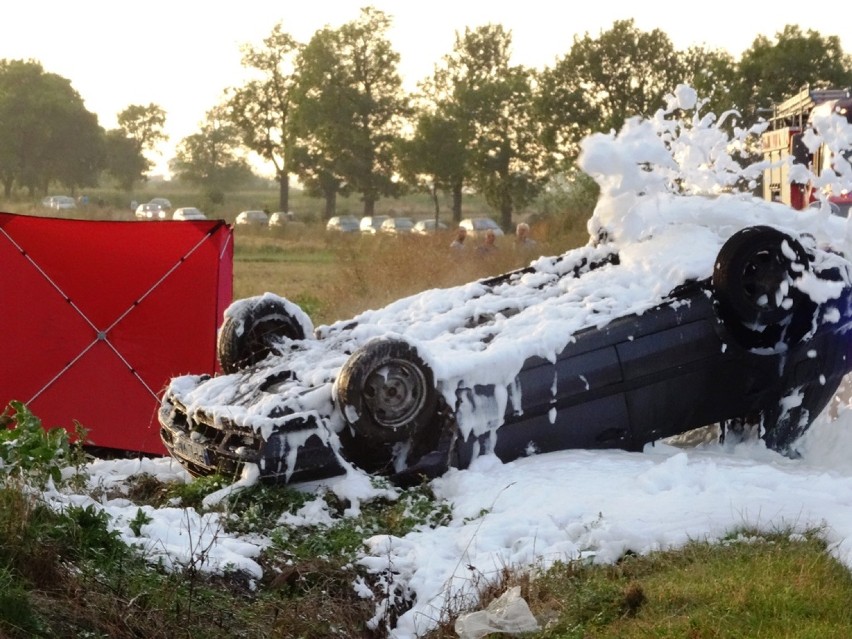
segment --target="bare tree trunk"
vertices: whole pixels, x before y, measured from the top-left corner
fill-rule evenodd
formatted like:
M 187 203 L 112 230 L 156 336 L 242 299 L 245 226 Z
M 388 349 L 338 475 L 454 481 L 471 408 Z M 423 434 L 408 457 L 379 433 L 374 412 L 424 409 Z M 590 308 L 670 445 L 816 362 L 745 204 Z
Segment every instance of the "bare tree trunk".
M 434 206 L 435 214 L 434 221 L 435 219 L 435 230 L 437 231 L 439 227 L 440 209 L 439 199 L 438 194 L 438 190 L 433 184 L 430 190 L 430 194 L 432 198 Z
M 336 211 L 336 199 L 337 193 L 334 189 L 326 192 L 325 197 L 325 211 L 324 213 L 326 221 L 335 215 Z
M 289 211 L 289 172 L 284 171 L 279 174 L 279 210 L 283 212 Z
M 508 193 L 504 191 L 501 198 L 500 215 L 501 213 L 501 226 L 505 232 L 510 232 L 512 226 L 513 199 Z
M 452 186 L 452 215 L 453 221 L 457 224 L 461 221 L 462 215 L 462 190 L 463 186 L 462 182 L 458 182 Z

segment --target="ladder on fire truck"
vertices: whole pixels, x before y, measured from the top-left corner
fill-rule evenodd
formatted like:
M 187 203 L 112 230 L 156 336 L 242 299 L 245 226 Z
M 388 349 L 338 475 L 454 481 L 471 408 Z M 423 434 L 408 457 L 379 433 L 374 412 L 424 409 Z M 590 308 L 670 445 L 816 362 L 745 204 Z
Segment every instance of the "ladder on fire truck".
M 830 100 L 846 99 L 852 97 L 852 93 L 849 88 L 837 89 L 811 89 L 809 85 L 805 85 L 799 93 L 774 106 L 772 116 L 770 120 L 771 129 L 775 129 L 787 127 L 792 127 L 802 130 L 807 123 L 808 117 L 813 108 L 818 105 Z

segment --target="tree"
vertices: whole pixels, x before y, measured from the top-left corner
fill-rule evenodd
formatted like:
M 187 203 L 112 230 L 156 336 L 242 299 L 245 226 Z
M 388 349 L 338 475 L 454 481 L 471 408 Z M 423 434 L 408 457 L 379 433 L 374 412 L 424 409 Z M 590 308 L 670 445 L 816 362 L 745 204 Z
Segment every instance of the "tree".
M 413 138 L 400 141 L 398 153 L 402 175 L 406 182 L 427 193 L 432 197 L 437 218 L 440 212 L 438 193 L 442 191 L 453 194 L 453 218 L 457 223 L 461 218 L 461 198 L 465 175 L 467 154 L 463 139 L 462 123 L 443 114 L 423 109 L 417 117 Z
M 228 118 L 236 127 L 245 145 L 274 166 L 276 178 L 279 184 L 279 206 L 282 211 L 289 211 L 289 191 L 293 146 L 290 125 L 295 78 L 294 73 L 295 59 L 302 46 L 281 28 L 278 23 L 260 47 L 247 46 L 243 48 L 242 65 L 258 73 L 259 78 L 248 81 L 244 86 L 229 91 Z
M 329 219 L 335 215 L 337 195 L 348 195 L 351 191 L 351 185 L 345 181 L 345 165 L 348 155 L 348 124 L 351 120 L 351 114 L 344 101 L 337 97 L 342 90 L 333 71 L 337 63 L 336 34 L 331 28 L 318 30 L 301 52 L 297 61 L 297 83 L 294 89 L 294 107 L 291 120 L 293 135 L 293 166 L 308 194 L 325 199 L 324 219 Z
M 133 140 L 136 146 L 137 153 L 143 157 L 146 163 L 143 173 L 149 171 L 154 164 L 144 154 L 154 152 L 158 143 L 168 140 L 168 136 L 162 131 L 166 121 L 166 115 L 164 110 L 153 102 L 146 106 L 140 105 L 130 105 L 118 114 L 117 119 L 119 127 L 129 139 Z
M 758 36 L 741 57 L 737 70 L 739 82 L 734 91 L 735 102 L 743 113 L 747 124 L 754 123 L 760 115 L 760 110 L 770 108 L 774 104 L 799 92 L 804 85 L 815 87 L 852 87 L 852 58 L 843 52 L 838 36 L 823 36 L 813 29 L 803 32 L 797 25 L 786 25 L 782 32 L 776 34 L 774 43 L 763 35 Z
M 209 111 L 200 131 L 183 139 L 177 149 L 176 156 L 169 166 L 178 178 L 201 187 L 211 201 L 218 201 L 225 190 L 250 180 L 253 175 L 246 159 L 239 155 L 240 139 L 239 132 L 228 117 L 225 107 L 220 106 Z
M 615 21 L 611 29 L 594 38 L 587 33 L 582 37 L 575 37 L 570 51 L 540 75 L 539 118 L 546 123 L 544 140 L 556 158 L 571 163 L 577 157 L 579 142 L 592 132 L 619 130 L 627 117 L 648 116 L 664 105 L 664 97 L 683 81 L 683 71 L 676 52 L 668 36 L 659 29 L 648 32 L 639 31 L 631 20 Z
M 135 140 L 141 149 L 151 152 L 159 142 L 168 140 L 168 136 L 163 131 L 166 119 L 165 111 L 153 102 L 146 106 L 138 105 L 130 105 L 118 114 L 117 119 L 119 127 L 126 132 L 128 136 Z
M 453 192 L 453 215 L 457 222 L 461 216 L 461 197 L 464 181 L 468 180 L 500 214 L 502 227 L 509 229 L 513 212 L 519 210 L 535 197 L 544 183 L 549 160 L 540 141 L 542 131 L 536 118 L 532 73 L 523 67 L 510 65 L 511 34 L 499 25 L 485 25 L 456 35 L 454 49 L 436 68 L 432 78 L 422 86 L 433 104 L 434 115 L 421 122 L 419 135 L 451 136 L 444 142 L 449 153 L 443 160 L 436 155 L 432 159 L 432 174 L 440 176 Z M 428 145 L 421 139 L 420 146 L 438 151 L 441 142 L 435 139 Z
M 397 160 L 395 153 L 403 122 L 409 109 L 401 88 L 401 80 L 397 71 L 399 56 L 392 48 L 386 36 L 391 20 L 382 12 L 370 7 L 362 9 L 358 19 L 337 29 L 326 28 L 316 32 L 298 60 L 298 87 L 294 122 L 300 150 L 299 176 L 326 191 L 327 202 L 334 194 L 329 189 L 351 188 L 362 195 L 365 215 L 372 215 L 378 198 L 399 194 L 401 187 L 397 180 Z
M 126 192 L 132 191 L 134 184 L 145 179 L 145 173 L 150 167 L 150 163 L 142 154 L 137 142 L 122 129 L 115 129 L 107 132 L 105 136 L 105 153 L 106 157 L 105 168 L 106 173 L 116 180 L 120 188 Z
M 26 188 L 31 195 L 37 192 L 46 192 L 50 184 L 55 181 L 74 191 L 78 187 L 95 185 L 104 160 L 103 151 L 103 130 L 98 123 L 97 116 L 86 110 L 83 101 L 67 79 L 55 74 L 45 72 L 40 64 L 34 61 L 0 60 L 0 177 L 6 198 L 10 196 L 15 185 Z
M 479 40 L 469 28 L 463 38 L 457 31 L 453 51 L 436 64 L 432 77 L 421 83 L 422 94 L 414 137 L 404 148 L 406 160 L 404 166 L 408 178 L 430 185 L 432 189 L 443 189 L 452 197 L 452 217 L 455 223 L 461 222 L 464 185 L 471 180 L 471 150 L 476 128 L 474 114 L 478 112 L 476 88 L 488 82 L 491 71 L 488 60 L 502 55 L 493 48 L 499 49 L 500 43 L 489 37 Z M 416 170 L 422 176 L 411 175 Z
M 476 139 L 473 181 L 476 188 L 483 194 L 490 205 L 500 211 L 501 224 L 505 231 L 512 227 L 512 213 L 520 210 L 537 196 L 548 179 L 550 164 L 546 150 L 541 141 L 540 122 L 534 117 L 534 98 L 529 71 L 521 67 L 512 67 L 491 93 L 495 111 L 490 123 L 480 129 Z
M 738 81 L 736 73 L 736 62 L 730 54 L 724 51 L 695 46 L 677 53 L 682 75 L 682 82 L 693 87 L 700 98 L 707 101 L 705 109 L 719 116 L 736 107 L 734 100 L 733 92 Z

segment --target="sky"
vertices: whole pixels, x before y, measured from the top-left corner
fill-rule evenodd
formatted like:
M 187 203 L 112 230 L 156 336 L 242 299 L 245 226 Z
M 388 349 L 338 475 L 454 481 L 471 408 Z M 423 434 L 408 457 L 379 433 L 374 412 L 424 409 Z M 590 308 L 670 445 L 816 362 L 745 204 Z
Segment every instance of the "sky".
M 509 568 L 523 570 L 576 559 L 611 564 L 629 550 L 638 554 L 679 547 L 693 540 L 719 541 L 734 530 L 747 527 L 770 532 L 820 530 L 831 554 L 852 571 L 852 409 L 849 386 L 841 386 L 841 391 L 795 446 L 801 457 L 793 460 L 767 449 L 760 439 L 721 443 L 711 438 L 685 447 L 657 441 L 640 452 L 575 450 L 533 455 L 506 464 L 486 452 L 464 470 L 453 469 L 430 483 L 435 495 L 451 507 L 451 522 L 440 527 L 417 529 L 401 537 L 382 535 L 367 539 L 357 563 L 366 573 L 352 588 L 375 601 L 375 615 L 368 623 L 381 624 L 383 610 L 393 602 L 369 593 L 391 573 L 393 582 L 376 591 L 410 593 L 414 603 L 388 631 L 396 639 L 416 639 L 434 626 L 447 602 L 467 601 L 476 609 L 475 583 Z M 741 227 L 768 223 L 814 243 L 816 259 L 849 265 L 840 254 L 852 248 L 847 220 L 816 210 L 798 211 L 742 193 L 719 192 L 751 169 L 734 164 L 725 151 L 735 144 L 706 117 L 679 121 L 663 112 L 651 120 L 631 120 L 617 136 L 595 134 L 584 143 L 580 164 L 601 185 L 601 197 L 589 223 L 590 237 L 606 227 L 621 262 L 589 272 L 601 276 L 564 278 L 562 296 L 545 297 L 553 292 L 533 277 L 511 289 L 524 310 L 495 322 L 497 334 L 485 347 L 476 331 L 446 331 L 455 311 L 493 301 L 475 284 L 427 292 L 357 316 L 361 339 L 400 332 L 435 369 L 439 381 L 465 375 L 513 378 L 516 369 L 510 346 L 545 355 L 560 347 L 553 335 L 570 335 L 577 322 L 588 324 L 592 306 L 596 324 L 659 303 L 674 284 L 690 277 L 709 277 L 722 241 Z M 264 429 L 270 408 L 295 407 L 295 400 L 323 415 L 331 396 L 323 380 L 342 361 L 334 351 L 333 327 L 317 327 L 325 339 L 306 340 L 288 352 L 287 359 L 272 357 L 250 370 L 205 380 L 191 375 L 173 379 L 170 386 L 188 406 L 228 413 L 229 418 Z M 223 532 L 217 515 L 174 506 L 157 510 L 142 506 L 151 520 L 136 536 L 129 527 L 139 507 L 125 498 L 96 500 L 64 490 L 49 490 L 45 496 L 54 506 L 93 504 L 109 513 L 113 527 L 149 559 L 177 569 L 192 565 L 214 573 L 236 568 L 259 580 L 263 575 L 257 558 L 270 539 L 266 534 L 241 537 Z M 170 480 L 190 481 L 173 460 L 163 459 L 96 461 L 87 467 L 91 487 L 119 484 L 130 474 L 145 472 Z M 354 516 L 369 499 L 395 497 L 392 489 L 376 486 L 364 472 L 350 466 L 344 474 L 320 484 L 351 504 L 344 516 Z M 268 393 L 260 406 L 228 401 L 280 365 L 298 371 L 285 388 L 314 385 L 312 395 Z M 299 487 L 318 494 L 302 510 L 280 520 L 286 526 L 326 526 L 334 521 L 316 483 Z M 816 300 L 839 294 L 837 289 L 804 276 L 792 284 Z M 460 428 L 493 428 L 491 406 L 459 418 Z M 257 479 L 257 469 L 249 466 L 240 481 L 207 498 L 210 505 Z M 694 92 L 681 86 L 668 103 L 673 112 L 696 105 Z M 852 144 L 852 127 L 845 125 L 824 136 L 825 142 Z M 542 272 L 556 266 L 548 257 L 533 262 Z M 314 353 L 316 370 L 299 366 Z M 524 301 L 523 296 L 537 290 L 542 298 Z M 565 255 L 588 255 L 587 246 Z
M 33 0 L 18 4 L 5 16 L 0 59 L 32 59 L 40 61 L 46 70 L 68 78 L 104 128 L 116 127 L 116 115 L 130 104 L 157 104 L 167 112 L 166 132 L 171 140 L 160 149 L 168 160 L 179 140 L 196 132 L 207 111 L 219 102 L 225 88 L 242 85 L 246 78 L 240 63 L 240 47 L 248 43 L 259 45 L 278 22 L 297 39 L 306 42 L 315 31 L 327 25 L 335 27 L 357 18 L 360 7 L 371 5 L 384 11 L 394 19 L 388 36 L 401 56 L 400 70 L 408 88 L 429 75 L 438 59 L 451 51 L 456 31 L 497 22 L 513 32 L 513 62 L 543 69 L 569 50 L 574 37 L 608 30 L 616 20 L 633 18 L 641 30 L 663 29 L 679 49 L 695 44 L 727 49 L 736 56 L 749 47 L 758 34 L 771 37 L 794 19 L 779 11 L 767 11 L 765 5 L 725 0 L 693 6 L 670 0 L 644 2 L 638 15 L 635 2 L 616 0 L 577 10 L 573 3 L 538 0 L 451 1 L 447 0 L 413 3 L 403 0 L 377 0 L 373 3 L 350 0 L 324 0 L 320 2 L 246 0 L 224 11 L 217 5 L 197 0 L 166 1 L 158 0 L 132 4 L 102 0 L 87 0 L 71 3 L 60 0 Z M 826 35 L 839 35 L 845 51 L 852 51 L 852 38 L 830 11 L 791 13 L 802 28 L 813 28 Z

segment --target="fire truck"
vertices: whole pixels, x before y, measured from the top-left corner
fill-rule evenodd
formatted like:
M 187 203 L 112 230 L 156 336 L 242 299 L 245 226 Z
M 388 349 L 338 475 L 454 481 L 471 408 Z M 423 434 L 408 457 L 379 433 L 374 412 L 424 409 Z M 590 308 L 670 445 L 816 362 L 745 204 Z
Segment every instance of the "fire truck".
M 797 94 L 775 106 L 769 121 L 770 126 L 762 135 L 761 143 L 764 159 L 769 161 L 769 167 L 764 171 L 763 194 L 765 199 L 782 202 L 796 209 L 803 209 L 817 200 L 817 193 L 810 182 L 796 182 L 791 175 L 791 163 L 786 160 L 792 157 L 792 163 L 803 165 L 815 176 L 820 176 L 823 172 L 832 170 L 833 152 L 824 145 L 820 145 L 815 151 L 811 151 L 804 142 L 805 131 L 813 125 L 813 116 L 821 111 L 832 112 L 842 115 L 852 124 L 852 94 L 849 89 L 812 89 L 807 85 Z M 852 193 L 845 190 L 837 193 L 831 193 L 828 198 L 833 213 L 847 217 L 852 203 Z

